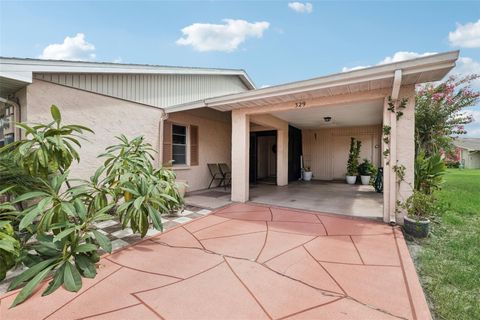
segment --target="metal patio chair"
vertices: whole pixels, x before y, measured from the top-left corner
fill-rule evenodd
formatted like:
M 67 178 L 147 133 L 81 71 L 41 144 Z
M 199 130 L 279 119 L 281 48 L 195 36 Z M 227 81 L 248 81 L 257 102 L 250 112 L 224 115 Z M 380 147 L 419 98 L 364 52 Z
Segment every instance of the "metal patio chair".
M 218 165 L 222 174 L 223 178 L 224 189 L 226 190 L 227 186 L 229 186 L 231 182 L 231 171 L 229 167 L 226 163 L 219 163 Z M 221 184 L 220 182 L 220 184 L 219 187 Z
M 216 180 L 220 180 L 220 181 L 217 187 L 221 185 L 224 180 L 224 176 L 221 171 L 219 165 L 216 163 L 208 163 L 207 165 L 210 172 L 212 178 L 208 187 L 208 189 L 210 189 L 212 185 L 212 183 Z

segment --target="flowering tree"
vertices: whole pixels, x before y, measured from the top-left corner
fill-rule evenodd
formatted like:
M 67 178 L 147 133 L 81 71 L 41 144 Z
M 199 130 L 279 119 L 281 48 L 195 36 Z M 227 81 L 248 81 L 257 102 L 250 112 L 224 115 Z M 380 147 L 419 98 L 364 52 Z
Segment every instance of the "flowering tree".
M 468 75 L 470 76 L 458 77 L 452 76 L 443 82 L 424 85 L 419 87 L 417 91 L 416 98 L 415 123 L 416 123 L 416 144 L 417 154 L 421 149 L 428 156 L 442 150 L 449 152 L 453 149 L 452 141 L 455 136 L 467 133 L 463 126 L 473 121 L 472 116 L 462 111 L 465 107 L 474 106 L 479 100 L 480 92 L 471 88 L 471 82 L 480 77 L 479 75 Z

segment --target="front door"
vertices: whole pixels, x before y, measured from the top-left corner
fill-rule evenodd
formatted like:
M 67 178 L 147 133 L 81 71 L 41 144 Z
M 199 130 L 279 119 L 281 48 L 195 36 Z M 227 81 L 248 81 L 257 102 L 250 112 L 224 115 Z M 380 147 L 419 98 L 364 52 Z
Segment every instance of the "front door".
M 277 131 L 259 131 L 250 133 L 250 166 L 249 175 L 250 183 L 254 184 L 260 182 L 276 184 L 276 167 L 277 155 L 276 153 Z

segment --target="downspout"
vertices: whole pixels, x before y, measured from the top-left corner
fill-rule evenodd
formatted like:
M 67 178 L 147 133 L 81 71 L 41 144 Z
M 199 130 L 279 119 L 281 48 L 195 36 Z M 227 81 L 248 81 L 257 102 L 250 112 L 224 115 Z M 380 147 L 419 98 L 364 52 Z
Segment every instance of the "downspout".
M 20 105 L 16 102 L 12 100 L 1 97 L 0 98 L 0 102 L 6 104 L 12 105 L 14 107 L 14 111 L 15 123 L 16 123 L 20 122 L 21 118 L 21 110 Z M 14 137 L 14 139 L 15 141 L 20 139 L 21 132 L 20 129 L 15 126 Z
M 395 225 L 396 223 L 396 214 L 397 190 L 397 177 L 396 172 L 392 169 L 397 163 L 397 121 L 395 112 L 390 112 L 391 139 L 390 148 L 390 177 L 389 181 L 390 187 L 389 211 L 390 215 L 390 224 Z M 402 70 L 395 70 L 391 98 L 395 104 L 398 100 L 401 86 L 402 78 Z
M 160 108 L 162 114 L 160 118 L 159 126 L 159 130 L 158 149 L 158 165 L 160 168 L 163 164 L 162 162 L 163 160 L 163 151 L 164 127 L 164 121 L 168 119 L 168 115 L 163 108 Z

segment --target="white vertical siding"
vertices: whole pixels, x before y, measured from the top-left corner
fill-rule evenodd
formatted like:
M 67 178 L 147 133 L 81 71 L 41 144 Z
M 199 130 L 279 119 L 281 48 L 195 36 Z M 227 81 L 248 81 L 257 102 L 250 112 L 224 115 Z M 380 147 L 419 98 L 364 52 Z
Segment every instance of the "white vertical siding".
M 380 146 L 381 140 L 381 125 L 376 126 L 351 127 L 339 128 L 317 129 L 306 129 L 302 130 L 303 155 L 305 166 L 309 166 L 313 173 L 315 179 L 324 180 L 330 180 L 340 178 L 335 172 L 336 163 L 347 159 L 339 159 L 339 153 L 346 150 L 341 150 L 334 144 L 343 139 L 338 139 L 341 137 L 345 138 L 343 142 L 342 148 L 349 147 L 344 145 L 350 137 L 356 137 L 365 141 L 362 147 L 362 157 L 368 158 L 376 165 L 380 165 L 381 155 L 381 147 L 375 148 L 375 146 Z
M 191 75 L 179 74 L 175 75 L 155 74 L 72 74 L 50 73 L 36 73 L 34 78 L 80 89 L 149 105 L 161 107 L 166 107 L 178 104 L 199 100 L 206 98 L 247 91 L 246 87 L 239 77 L 234 75 Z

